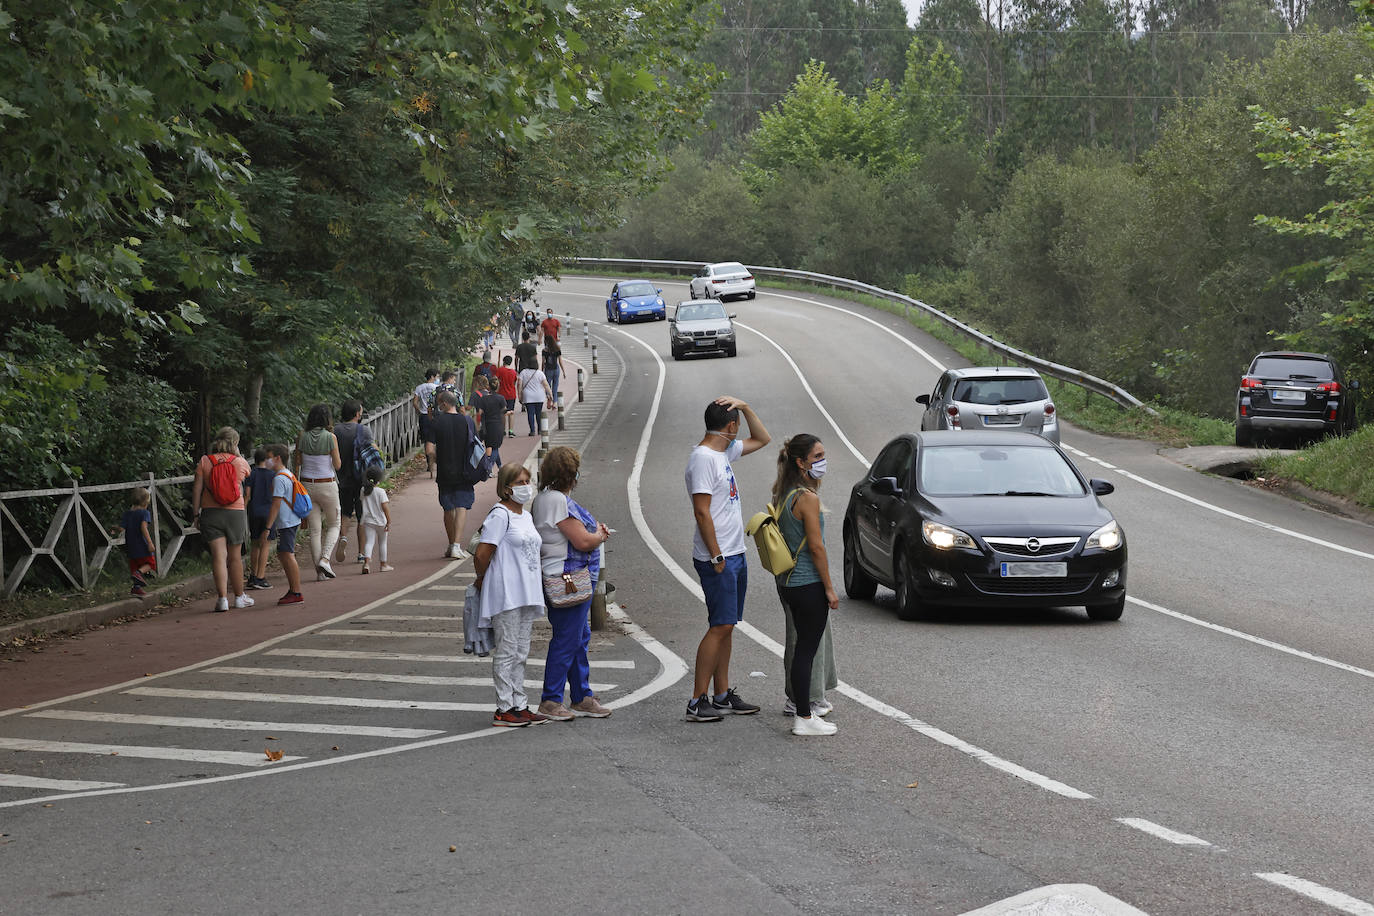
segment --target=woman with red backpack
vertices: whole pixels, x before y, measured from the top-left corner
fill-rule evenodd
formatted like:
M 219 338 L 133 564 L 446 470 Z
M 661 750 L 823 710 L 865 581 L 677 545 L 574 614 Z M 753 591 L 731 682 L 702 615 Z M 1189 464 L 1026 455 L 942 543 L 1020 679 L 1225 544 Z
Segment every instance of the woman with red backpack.
M 239 434 L 233 427 L 224 427 L 217 432 L 207 454 L 198 463 L 192 488 L 192 525 L 200 530 L 211 556 L 213 577 L 218 596 L 215 611 L 222 612 L 229 610 L 229 589 L 234 591 L 234 608 L 252 607 L 254 600 L 245 594 L 241 546 L 249 540 L 249 530 L 242 485 L 252 469 L 238 451 Z

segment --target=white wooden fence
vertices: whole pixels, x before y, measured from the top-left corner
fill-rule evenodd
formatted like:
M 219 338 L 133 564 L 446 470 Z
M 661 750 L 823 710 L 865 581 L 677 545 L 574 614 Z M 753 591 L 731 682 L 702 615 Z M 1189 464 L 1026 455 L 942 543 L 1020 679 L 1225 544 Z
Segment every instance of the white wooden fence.
M 100 518 L 88 496 L 146 487 L 150 492 L 151 531 L 160 575 L 171 570 L 188 536 L 200 535 L 189 523 L 190 486 L 195 476 L 187 475 L 157 479 L 151 473 L 144 479 L 117 483 L 86 485 L 73 481 L 68 487 L 0 492 L 0 573 L 5 577 L 0 591 L 6 598 L 15 594 L 38 561 L 45 559 L 72 588 L 88 589 L 96 582 L 111 552 L 125 541 L 110 534 L 116 522 Z M 364 416 L 389 469 L 408 460 L 420 446 L 418 417 L 408 396 Z M 59 499 L 42 535 L 28 533 L 11 507 L 24 500 L 48 500 Z

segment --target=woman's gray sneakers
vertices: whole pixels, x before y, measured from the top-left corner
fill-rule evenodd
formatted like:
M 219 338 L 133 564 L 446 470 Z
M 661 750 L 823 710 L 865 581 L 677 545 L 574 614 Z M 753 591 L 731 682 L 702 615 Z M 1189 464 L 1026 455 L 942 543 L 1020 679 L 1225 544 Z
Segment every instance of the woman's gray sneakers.
M 713 722 L 723 720 L 723 715 L 715 709 L 709 697 L 704 693 L 702 696 L 693 699 L 687 704 L 686 715 L 688 721 L 699 722 Z
M 744 701 L 736 692 L 734 688 L 729 688 L 721 701 L 711 697 L 711 707 L 720 712 L 741 715 L 747 715 L 759 712 L 761 707 Z

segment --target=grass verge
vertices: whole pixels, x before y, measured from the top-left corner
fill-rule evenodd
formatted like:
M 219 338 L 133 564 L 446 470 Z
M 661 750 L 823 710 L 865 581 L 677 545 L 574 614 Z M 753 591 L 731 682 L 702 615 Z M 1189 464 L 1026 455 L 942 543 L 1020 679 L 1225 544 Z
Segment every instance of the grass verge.
M 1345 497 L 1366 508 L 1374 509 L 1374 425 L 1366 425 L 1348 437 L 1324 439 L 1292 455 L 1269 455 L 1261 460 L 1261 472 L 1267 477 L 1294 481 L 1315 489 Z
M 61 590 L 49 588 L 24 589 L 13 597 L 0 599 L 0 624 L 8 624 L 37 619 L 71 610 L 93 608 L 129 597 L 130 583 L 122 562 L 123 554 L 114 555 L 91 590 Z M 152 579 L 150 588 L 159 589 L 211 572 L 207 557 L 179 558 L 168 577 Z M 150 610 L 163 604 L 172 605 L 183 599 L 184 595 L 170 593 L 158 599 L 150 598 L 143 603 Z

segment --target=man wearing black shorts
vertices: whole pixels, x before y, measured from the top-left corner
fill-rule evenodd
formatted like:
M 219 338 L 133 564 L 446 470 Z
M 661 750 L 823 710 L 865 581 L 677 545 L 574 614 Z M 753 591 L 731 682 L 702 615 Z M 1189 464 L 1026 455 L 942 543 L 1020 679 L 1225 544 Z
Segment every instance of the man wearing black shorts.
M 444 514 L 444 527 L 448 542 L 444 556 L 448 559 L 466 559 L 469 555 L 460 544 L 467 512 L 473 505 L 475 498 L 473 486 L 462 477 L 462 464 L 468 460 L 468 445 L 475 433 L 472 420 L 457 410 L 457 398 L 453 391 L 440 390 L 436 395 L 436 405 L 439 411 L 432 419 L 430 431 L 435 457 L 436 479 L 439 501 Z
M 361 509 L 362 480 L 357 477 L 355 460 L 360 450 L 374 441 L 371 430 L 360 422 L 362 414 L 362 403 L 357 400 L 347 400 L 341 406 L 342 421 L 334 426 L 341 461 L 341 465 L 337 472 L 340 506 L 341 530 L 335 553 L 335 562 L 343 562 L 346 558 L 347 540 L 346 533 L 350 519 L 356 520 L 355 542 L 360 550 L 362 546 Z M 362 562 L 363 557 L 360 551 L 357 555 L 358 562 Z

